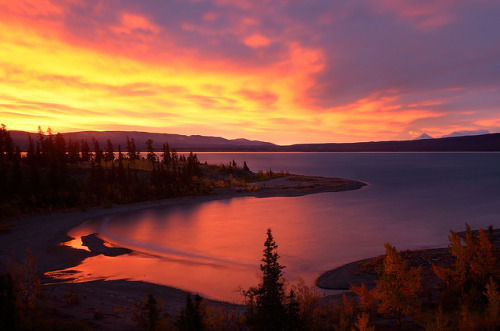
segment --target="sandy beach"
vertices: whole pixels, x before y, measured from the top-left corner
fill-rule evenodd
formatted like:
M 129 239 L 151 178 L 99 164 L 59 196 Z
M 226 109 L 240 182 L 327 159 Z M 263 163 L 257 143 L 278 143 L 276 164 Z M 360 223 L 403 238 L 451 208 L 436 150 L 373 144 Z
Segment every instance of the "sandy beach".
M 18 262 L 25 257 L 27 247 L 35 254 L 39 274 L 74 267 L 86 258 L 100 254 L 111 256 L 118 254 L 127 254 L 127 250 L 106 249 L 98 237 L 88 237 L 85 243 L 90 251 L 78 250 L 60 244 L 71 239 L 67 234 L 70 230 L 86 221 L 123 213 L 128 213 L 158 207 L 165 208 L 182 204 L 194 204 L 243 196 L 266 197 L 287 197 L 326 192 L 334 192 L 358 189 L 367 184 L 345 179 L 295 175 L 289 175 L 279 178 L 251 183 L 253 190 L 229 189 L 216 189 L 212 195 L 187 197 L 95 208 L 84 210 L 62 211 L 32 216 L 25 216 L 6 222 L 14 226 L 8 231 L 0 234 L 0 264 L 4 269 L 9 263 L 12 253 Z M 102 280 L 79 283 L 62 283 L 48 277 L 43 277 L 48 303 L 54 306 L 58 312 L 86 322 L 96 327 L 107 329 L 125 329 L 131 326 L 130 311 L 135 301 L 142 301 L 149 292 L 162 300 L 164 309 L 170 314 L 176 314 L 182 309 L 185 303 L 186 292 L 171 287 L 141 282 L 121 280 L 106 281 Z M 241 309 L 241 306 L 220 302 L 211 301 L 211 304 L 218 305 L 233 309 Z

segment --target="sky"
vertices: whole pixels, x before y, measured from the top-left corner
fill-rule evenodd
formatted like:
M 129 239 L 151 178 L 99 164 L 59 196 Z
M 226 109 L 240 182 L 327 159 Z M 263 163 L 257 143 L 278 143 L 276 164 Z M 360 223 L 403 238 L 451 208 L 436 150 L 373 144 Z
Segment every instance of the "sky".
M 43 130 L 50 126 L 55 133 L 88 130 L 127 130 L 254 139 L 282 144 L 322 142 L 347 142 L 413 139 L 424 132 L 435 137 L 462 130 L 500 132 L 500 2 L 496 0 L 408 0 L 402 1 L 382 0 L 110 0 L 0 0 L 0 121 L 11 130 L 37 131 L 39 124 Z

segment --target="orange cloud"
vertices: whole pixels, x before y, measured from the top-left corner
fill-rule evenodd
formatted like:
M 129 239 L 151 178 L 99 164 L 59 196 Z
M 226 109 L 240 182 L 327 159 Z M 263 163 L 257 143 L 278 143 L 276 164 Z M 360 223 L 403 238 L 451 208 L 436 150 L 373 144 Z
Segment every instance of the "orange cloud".
M 420 74 L 417 55 L 409 60 L 410 74 L 397 75 L 405 66 L 400 65 L 389 75 L 395 79 L 383 77 L 392 67 L 377 58 L 374 64 L 362 63 L 363 57 L 352 57 L 341 47 L 357 52 L 352 36 L 340 26 L 350 15 L 348 11 L 324 11 L 322 6 L 297 12 L 280 10 L 294 2 L 280 1 L 193 1 L 188 15 L 166 17 L 154 11 L 151 4 L 111 6 L 104 2 L 28 0 L 24 1 L 3 1 L 0 10 L 0 118 L 12 129 L 36 130 L 38 125 L 51 126 L 54 130 L 138 128 L 145 130 L 187 134 L 224 135 L 229 138 L 245 137 L 282 143 L 348 141 L 405 138 L 427 128 L 438 131 L 428 120 L 440 117 L 448 111 L 451 95 L 466 94 L 467 81 L 460 81 L 460 89 L 454 89 L 455 83 L 441 85 L 428 96 L 409 96 L 415 78 L 432 82 L 434 76 L 426 72 Z M 453 22 L 453 17 L 445 12 L 451 3 L 412 2 L 396 3 L 383 0 L 372 7 L 377 13 L 396 16 L 395 21 L 408 22 L 418 29 L 430 30 Z M 327 45 L 324 41 L 334 37 L 321 35 L 322 31 L 335 25 L 343 37 Z M 497 118 L 475 121 L 477 125 L 500 127 Z M 333 103 L 345 93 L 347 101 Z M 376 45 L 366 44 L 369 55 Z M 445 67 L 442 75 L 454 70 Z M 380 63 L 383 70 L 372 70 Z
M 139 32 L 143 32 L 155 34 L 159 32 L 160 28 L 156 25 L 150 22 L 146 17 L 139 15 L 127 13 L 123 13 L 121 19 L 121 25 L 113 27 L 112 26 L 112 30 L 116 33 L 125 33 L 130 34 Z
M 269 45 L 271 41 L 267 38 L 260 34 L 256 33 L 244 39 L 244 43 L 248 46 L 253 48 L 257 48 L 264 47 Z

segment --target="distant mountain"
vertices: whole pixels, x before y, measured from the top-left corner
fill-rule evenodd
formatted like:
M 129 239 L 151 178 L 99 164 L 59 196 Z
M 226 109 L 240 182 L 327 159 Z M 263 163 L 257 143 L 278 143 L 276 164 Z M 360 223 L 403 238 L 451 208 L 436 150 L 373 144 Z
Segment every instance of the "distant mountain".
M 413 140 L 431 139 L 435 139 L 434 138 L 425 133 L 423 133 L 418 137 Z
M 190 136 L 175 134 L 154 133 L 130 131 L 83 131 L 75 132 L 63 133 L 65 140 L 81 141 L 85 139 L 93 149 L 92 140 L 95 138 L 104 150 L 108 138 L 112 141 L 115 151 L 121 144 L 122 151 L 126 152 L 126 138 L 134 139 L 137 149 L 141 151 L 145 151 L 146 141 L 149 139 L 153 140 L 153 146 L 158 152 L 162 147 L 163 143 L 168 142 L 171 149 L 174 148 L 178 151 L 221 151 L 232 150 L 243 151 L 264 150 L 276 148 L 278 146 L 268 142 L 248 140 L 241 138 L 231 140 L 219 137 L 195 135 Z M 37 134 L 20 131 L 9 131 L 14 141 L 23 151 L 27 150 L 28 144 L 28 137 L 32 137 L 36 142 Z
M 152 138 L 154 150 L 159 151 L 163 143 L 168 142 L 170 146 L 180 152 L 191 151 L 210 151 L 215 152 L 219 151 L 236 152 L 248 151 L 257 152 L 450 152 L 473 151 L 500 151 L 500 133 L 455 137 L 411 140 L 407 141 L 390 141 L 346 143 L 297 144 L 285 146 L 276 145 L 268 142 L 248 140 L 240 138 L 231 140 L 219 137 L 194 135 L 190 136 L 174 134 L 153 133 L 129 131 L 85 131 L 83 132 L 63 133 L 66 140 L 86 140 L 92 148 L 92 138 L 96 139 L 104 149 L 108 137 L 113 143 L 116 152 L 120 144 L 122 151 L 126 153 L 126 137 L 133 138 L 138 150 L 145 151 L 146 141 Z M 14 141 L 23 151 L 27 150 L 29 135 L 36 141 L 38 134 L 21 131 L 9 131 Z
M 426 139 L 406 141 L 386 141 L 372 142 L 350 143 L 305 144 L 300 144 L 288 146 L 281 146 L 280 151 L 309 152 L 455 152 L 478 151 L 500 151 L 500 133 L 482 135 L 444 138 Z
M 456 137 L 469 136 L 480 135 L 487 134 L 491 133 L 487 130 L 483 130 L 479 129 L 481 130 L 466 131 L 468 130 L 456 131 L 446 135 L 444 135 L 440 138 Z

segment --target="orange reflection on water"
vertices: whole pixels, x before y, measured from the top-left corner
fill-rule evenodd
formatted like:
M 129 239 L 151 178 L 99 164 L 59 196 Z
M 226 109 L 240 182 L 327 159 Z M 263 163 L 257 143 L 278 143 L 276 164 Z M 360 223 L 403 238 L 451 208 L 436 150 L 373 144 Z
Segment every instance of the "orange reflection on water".
M 72 239 L 72 240 L 61 243 L 61 245 L 68 246 L 77 249 L 82 249 L 88 251 L 90 251 L 88 247 L 83 245 L 83 243 L 81 237 L 79 237 Z
M 271 228 L 275 239 L 279 247 L 280 263 L 286 266 L 285 278 L 292 283 L 302 277 L 310 287 L 320 274 L 334 266 L 353 261 L 373 254 L 373 244 L 382 249 L 372 224 L 365 224 L 364 231 L 354 228 L 349 219 L 337 215 L 347 215 L 344 209 L 349 210 L 354 207 L 345 202 L 329 208 L 328 201 L 339 198 L 342 194 L 334 193 L 325 195 L 279 198 L 244 198 L 216 201 L 200 204 L 185 204 L 163 209 L 153 209 L 131 214 L 120 215 L 97 222 L 93 226 L 85 225 L 73 231 L 81 236 L 97 232 L 100 238 L 114 245 L 131 249 L 136 253 L 112 257 L 99 256 L 88 258 L 78 266 L 66 271 L 78 271 L 85 275 L 76 281 L 96 278 L 141 280 L 166 285 L 197 292 L 207 297 L 242 303 L 241 290 L 259 284 L 260 266 L 267 228 Z M 312 212 L 311 202 L 318 198 L 325 199 L 324 210 Z M 359 246 L 354 250 L 345 251 L 345 247 Z

